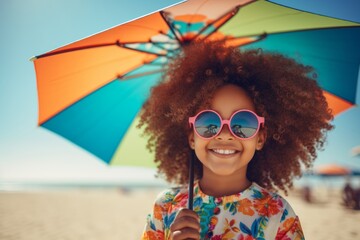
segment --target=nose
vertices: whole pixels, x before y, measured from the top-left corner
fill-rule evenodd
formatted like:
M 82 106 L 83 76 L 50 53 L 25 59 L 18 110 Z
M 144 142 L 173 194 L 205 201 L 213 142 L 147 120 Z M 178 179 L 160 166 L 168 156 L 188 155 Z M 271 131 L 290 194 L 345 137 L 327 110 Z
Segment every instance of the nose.
M 220 132 L 216 137 L 217 140 L 233 140 L 234 138 L 234 137 L 231 132 L 229 128 L 230 126 L 228 124 L 224 124 Z

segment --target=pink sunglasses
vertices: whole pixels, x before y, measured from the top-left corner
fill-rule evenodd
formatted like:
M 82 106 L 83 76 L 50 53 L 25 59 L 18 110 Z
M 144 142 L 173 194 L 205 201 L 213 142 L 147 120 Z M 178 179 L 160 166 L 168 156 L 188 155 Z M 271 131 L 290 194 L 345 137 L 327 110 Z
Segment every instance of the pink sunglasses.
M 261 125 L 264 126 L 265 120 L 263 117 L 259 117 L 257 114 L 250 110 L 239 110 L 232 114 L 229 120 L 223 120 L 220 115 L 220 114 L 213 110 L 203 110 L 193 117 L 189 117 L 189 124 L 194 127 L 195 133 L 200 137 L 206 139 L 210 139 L 215 137 L 220 134 L 222 129 L 225 124 L 229 127 L 231 134 L 240 139 L 250 139 L 255 136 L 258 132 Z

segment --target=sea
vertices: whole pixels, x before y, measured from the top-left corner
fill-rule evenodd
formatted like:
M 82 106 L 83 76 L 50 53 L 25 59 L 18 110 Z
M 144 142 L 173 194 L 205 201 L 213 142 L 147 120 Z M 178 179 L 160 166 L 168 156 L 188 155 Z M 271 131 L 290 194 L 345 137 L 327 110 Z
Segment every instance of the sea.
M 114 189 L 133 190 L 156 189 L 162 189 L 172 187 L 174 186 L 164 181 L 129 181 L 113 182 L 109 181 L 105 182 L 99 181 L 32 181 L 0 181 L 0 191 L 40 191 L 57 190 L 80 189 Z M 299 179 L 295 179 L 294 184 L 294 188 L 302 188 L 306 186 L 314 187 L 337 188 L 343 188 L 348 181 L 354 188 L 360 188 L 360 176 L 320 176 L 306 175 Z

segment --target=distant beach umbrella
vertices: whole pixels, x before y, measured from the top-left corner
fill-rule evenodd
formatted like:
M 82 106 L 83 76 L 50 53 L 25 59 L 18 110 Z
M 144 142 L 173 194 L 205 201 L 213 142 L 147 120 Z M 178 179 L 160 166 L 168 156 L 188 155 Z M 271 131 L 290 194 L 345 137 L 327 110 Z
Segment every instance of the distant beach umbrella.
M 351 175 L 352 171 L 348 168 L 340 165 L 334 164 L 325 164 L 327 165 L 322 165 L 315 168 L 314 173 L 315 175 L 324 176 L 344 176 Z

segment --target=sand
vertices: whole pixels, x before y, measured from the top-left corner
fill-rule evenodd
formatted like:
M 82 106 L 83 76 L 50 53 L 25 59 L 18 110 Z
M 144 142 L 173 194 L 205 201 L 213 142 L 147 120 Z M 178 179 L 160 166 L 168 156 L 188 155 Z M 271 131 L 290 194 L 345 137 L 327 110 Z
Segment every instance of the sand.
M 16 192 L 0 192 L 0 240 L 42 240 L 46 239 L 61 240 L 84 239 L 88 240 L 97 239 L 107 240 L 132 239 L 139 239 L 142 232 L 146 217 L 151 208 L 154 199 L 161 189 L 156 189 L 125 191 L 114 189 L 70 189 L 66 190 L 59 190 Z M 321 192 L 316 190 L 317 198 L 316 203 L 307 203 L 302 200 L 298 191 L 291 192 L 287 198 L 300 218 L 306 239 L 310 240 L 355 239 L 360 239 L 360 211 L 346 209 L 341 203 L 339 192 L 335 190 Z

